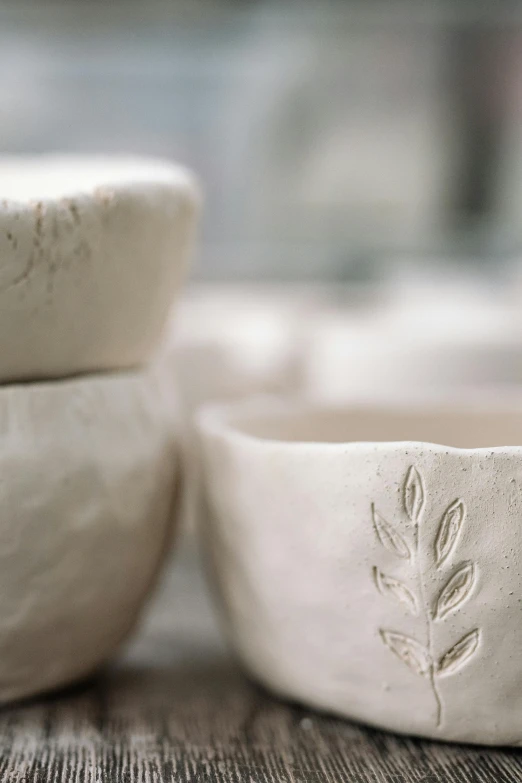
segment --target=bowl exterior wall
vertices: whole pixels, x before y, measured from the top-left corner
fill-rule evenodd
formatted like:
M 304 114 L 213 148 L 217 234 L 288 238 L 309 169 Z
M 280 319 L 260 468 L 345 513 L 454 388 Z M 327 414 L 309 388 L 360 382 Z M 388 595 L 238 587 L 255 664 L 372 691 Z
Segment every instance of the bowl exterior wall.
M 91 371 L 130 368 L 147 361 L 158 345 L 168 314 L 185 274 L 188 250 L 191 244 L 196 210 L 195 195 L 188 181 L 184 184 L 155 183 L 148 186 L 107 189 L 61 201 L 37 202 L 29 206 L 8 202 L 0 203 L 0 382 L 63 377 Z
M 236 436 L 231 430 L 203 432 L 209 516 L 203 536 L 225 616 L 228 635 L 244 663 L 260 680 L 277 692 L 328 711 L 396 731 L 453 741 L 516 745 L 522 741 L 522 669 L 519 652 L 522 647 L 522 455 L 513 452 L 459 450 L 420 444 L 355 444 L 332 447 L 271 442 Z
M 177 469 L 177 445 L 172 415 L 159 384 L 143 375 L 135 374 L 59 383 L 6 387 L 0 391 L 0 624 L 0 702 L 23 697 L 64 684 L 85 675 L 104 661 L 132 628 L 155 579 L 170 534 Z

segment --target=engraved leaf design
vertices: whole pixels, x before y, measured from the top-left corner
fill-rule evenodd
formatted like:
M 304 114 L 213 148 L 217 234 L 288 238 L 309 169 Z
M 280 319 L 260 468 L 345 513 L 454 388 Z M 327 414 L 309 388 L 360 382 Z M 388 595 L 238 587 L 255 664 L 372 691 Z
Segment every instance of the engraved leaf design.
M 458 569 L 445 585 L 442 590 L 437 601 L 434 614 L 434 619 L 438 620 L 443 618 L 449 613 L 458 609 L 467 598 L 472 591 L 475 581 L 475 568 L 472 563 L 468 563 Z
M 442 675 L 448 675 L 453 673 L 459 669 L 475 652 L 478 646 L 480 638 L 480 629 L 476 629 L 466 635 L 445 654 L 441 659 L 438 665 L 438 672 Z
M 372 516 L 375 532 L 381 544 L 389 551 L 401 558 L 410 558 L 410 550 L 407 543 L 397 530 L 389 523 L 388 523 L 375 508 L 374 504 L 372 504 Z
M 415 466 L 411 466 L 408 471 L 406 477 L 403 490 L 403 497 L 405 510 L 410 520 L 414 523 L 418 522 L 424 505 L 425 497 L 424 485 L 421 475 Z
M 373 570 L 375 584 L 377 588 L 382 595 L 390 597 L 404 604 L 413 615 L 417 614 L 417 599 L 411 590 L 403 583 L 393 577 L 388 576 L 384 574 L 375 566 Z
M 465 507 L 462 500 L 457 499 L 449 506 L 442 517 L 435 543 L 435 547 L 436 565 L 439 566 L 444 562 L 451 552 L 454 547 L 465 517 Z
M 418 642 L 412 638 L 400 633 L 386 630 L 380 629 L 380 635 L 385 645 L 404 663 L 414 672 L 425 677 L 430 671 L 432 667 L 432 663 L 427 650 Z

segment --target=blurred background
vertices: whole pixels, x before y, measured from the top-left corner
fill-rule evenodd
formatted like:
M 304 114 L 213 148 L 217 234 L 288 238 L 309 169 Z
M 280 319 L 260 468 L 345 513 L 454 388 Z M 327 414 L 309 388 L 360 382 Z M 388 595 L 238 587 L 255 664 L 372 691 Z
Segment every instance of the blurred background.
M 102 2 L 15 0 L 0 3 L 0 146 L 3 152 L 76 151 L 124 151 L 175 158 L 195 169 L 205 184 L 206 202 L 201 248 L 193 274 L 198 280 L 377 281 L 404 263 L 432 267 L 466 267 L 483 276 L 496 274 L 520 252 L 522 199 L 522 10 L 520 3 L 426 2 L 409 0 L 292 2 L 288 0 L 163 0 Z
M 102 2 L 15 0 L 0 3 L 0 148 L 4 153 L 71 152 L 124 152 L 172 158 L 194 169 L 203 183 L 206 203 L 190 283 L 169 332 L 168 345 L 190 411 L 209 398 L 237 396 L 260 390 L 291 390 L 334 400 L 419 388 L 522 384 L 522 219 L 522 4 L 396 0 L 166 0 Z

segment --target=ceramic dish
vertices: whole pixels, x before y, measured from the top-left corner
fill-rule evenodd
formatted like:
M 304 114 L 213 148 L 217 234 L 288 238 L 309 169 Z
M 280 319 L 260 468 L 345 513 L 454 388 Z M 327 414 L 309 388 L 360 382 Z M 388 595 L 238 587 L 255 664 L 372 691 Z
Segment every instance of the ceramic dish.
M 5 386 L 0 391 L 0 702 L 23 697 L 69 682 L 88 673 L 105 660 L 131 630 L 153 582 L 168 538 L 175 499 L 177 447 L 173 414 L 165 390 L 153 377 L 143 374 L 118 374 L 78 380 Z
M 282 286 L 238 285 L 196 285 L 182 296 L 170 320 L 160 359 L 170 365 L 178 386 L 182 401 L 189 417 L 205 402 L 236 399 L 258 393 L 286 392 L 297 388 L 300 383 L 302 348 L 302 323 L 313 309 L 320 294 L 294 287 L 288 291 Z
M 265 403 L 204 410 L 199 420 L 204 456 L 209 515 L 204 537 L 233 645 L 250 672 L 279 694 L 348 717 L 393 730 L 449 741 L 517 745 L 522 743 L 522 563 L 522 402 L 505 407 L 435 406 L 320 408 Z
M 206 402 L 240 399 L 258 393 L 281 393 L 295 390 L 300 384 L 302 350 L 300 334 L 305 313 L 311 310 L 318 295 L 315 291 L 295 288 L 288 292 L 284 286 L 224 285 L 209 284 L 196 286 L 183 295 L 169 323 L 158 358 L 158 365 L 176 386 L 184 432 L 184 447 L 183 518 L 186 525 L 192 529 L 200 507 L 199 482 L 200 464 L 193 418 L 197 410 Z
M 184 275 L 197 204 L 197 191 L 192 178 L 185 170 L 164 162 L 118 158 L 47 157 L 22 159 L 0 158 L 0 382 L 65 376 L 93 370 L 128 368 L 148 360 L 159 341 L 172 302 Z
M 326 311 L 315 318 L 309 326 L 307 351 L 304 359 L 303 386 L 305 394 L 313 400 L 337 404 L 356 399 L 384 399 L 419 392 L 450 389 L 489 389 L 501 387 L 519 387 L 522 383 L 522 322 L 518 307 L 510 306 L 499 297 L 481 298 L 470 294 L 451 297 L 440 286 L 432 292 L 416 290 L 412 299 L 396 297 L 396 301 L 354 313 L 344 309 Z

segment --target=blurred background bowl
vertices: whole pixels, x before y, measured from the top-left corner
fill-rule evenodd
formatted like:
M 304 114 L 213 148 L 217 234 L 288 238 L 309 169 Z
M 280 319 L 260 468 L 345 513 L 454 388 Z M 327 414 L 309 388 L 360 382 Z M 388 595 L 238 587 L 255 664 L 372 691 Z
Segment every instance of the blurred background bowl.
M 308 325 L 306 347 L 303 356 L 302 392 L 310 398 L 332 403 L 358 400 L 409 397 L 413 394 L 435 395 L 440 392 L 515 391 L 522 389 L 522 317 L 520 307 L 514 304 L 504 291 L 481 287 L 471 275 L 457 281 L 452 274 L 443 280 L 437 279 L 397 284 L 368 306 L 361 308 L 334 306 L 317 310 Z

